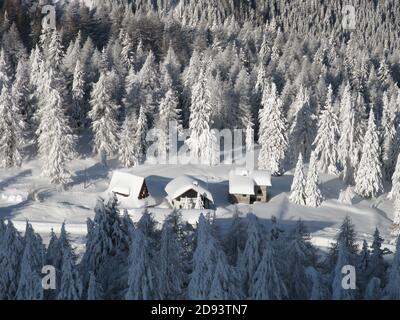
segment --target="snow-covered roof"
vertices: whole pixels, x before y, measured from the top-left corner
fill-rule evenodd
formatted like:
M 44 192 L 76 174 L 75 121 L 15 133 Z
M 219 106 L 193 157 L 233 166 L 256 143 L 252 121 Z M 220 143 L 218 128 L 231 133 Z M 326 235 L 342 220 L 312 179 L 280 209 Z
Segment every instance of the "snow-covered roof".
M 255 193 L 254 186 L 254 180 L 246 176 L 236 175 L 230 175 L 229 180 L 229 193 L 232 194 L 239 194 L 254 195 Z
M 229 172 L 229 194 L 240 194 L 253 195 L 255 194 L 254 187 L 257 186 L 272 186 L 271 181 L 271 176 L 270 171 L 258 170 L 250 170 L 239 168 L 237 168 Z
M 165 188 L 167 195 L 168 200 L 171 201 L 175 199 L 183 194 L 188 191 L 192 189 L 204 196 L 208 199 L 213 202 L 213 197 L 210 191 L 206 187 L 203 182 L 190 176 L 184 175 L 174 179 L 170 182 L 169 182 Z
M 138 199 L 141 190 L 145 179 L 142 177 L 135 175 L 119 171 L 114 171 L 110 184 L 109 189 L 110 192 L 121 194 L 125 196 L 133 198 Z
M 271 179 L 271 175 L 270 171 L 262 170 L 255 170 L 251 172 L 250 177 L 252 177 L 254 180 L 256 185 L 261 186 L 272 186 Z

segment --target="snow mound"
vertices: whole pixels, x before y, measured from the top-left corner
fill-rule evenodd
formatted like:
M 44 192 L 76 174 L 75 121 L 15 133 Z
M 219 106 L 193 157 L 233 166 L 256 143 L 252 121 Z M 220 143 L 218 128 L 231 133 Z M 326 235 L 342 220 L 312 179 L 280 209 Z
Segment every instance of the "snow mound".
M 0 201 L 11 204 L 16 204 L 21 203 L 27 200 L 28 200 L 28 193 L 15 189 L 8 189 L 10 190 L 2 191 L 0 194 Z

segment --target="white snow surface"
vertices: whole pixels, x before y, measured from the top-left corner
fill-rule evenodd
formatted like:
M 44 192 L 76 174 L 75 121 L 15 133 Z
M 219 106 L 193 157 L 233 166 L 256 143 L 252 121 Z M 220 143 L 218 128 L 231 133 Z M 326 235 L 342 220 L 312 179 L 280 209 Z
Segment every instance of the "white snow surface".
M 61 225 L 65 220 L 67 229 L 79 250 L 82 246 L 86 232 L 86 219 L 94 217 L 94 206 L 99 195 L 104 195 L 108 189 L 113 171 L 121 169 L 115 160 L 110 161 L 108 170 L 102 166 L 97 159 L 88 156 L 72 162 L 68 168 L 74 173 L 72 186 L 64 191 L 60 191 L 50 184 L 47 178 L 41 176 L 40 160 L 32 160 L 25 162 L 21 168 L 0 169 L 0 218 L 12 219 L 18 229 L 24 231 L 27 218 L 31 222 L 35 230 L 41 234 L 46 242 L 52 227 L 57 234 Z M 274 214 L 283 226 L 291 226 L 300 218 L 305 222 L 311 233 L 314 243 L 321 247 L 328 247 L 346 215 L 350 216 L 357 229 L 359 241 L 365 239 L 371 241 L 375 226 L 379 228 L 389 247 L 391 225 L 393 217 L 393 202 L 387 199 L 387 192 L 376 199 L 366 200 L 356 196 L 350 204 L 341 203 L 338 199 L 340 191 L 346 187 L 338 176 L 321 175 L 321 190 L 325 199 L 321 207 L 317 208 L 304 207 L 293 204 L 288 199 L 293 176 L 293 170 L 280 177 L 272 177 L 272 185 L 269 189 L 270 202 L 266 203 L 256 203 L 252 205 L 238 205 L 238 209 L 243 215 L 253 211 L 266 226 Z M 229 173 L 234 167 L 230 165 L 221 165 L 214 167 L 195 165 L 143 165 L 128 170 L 133 174 L 145 177 L 150 192 L 154 198 L 159 200 L 157 207 L 148 209 L 160 223 L 171 210 L 166 200 L 165 186 L 175 178 L 186 174 L 207 182 L 207 189 L 212 193 L 216 209 L 217 222 L 222 232 L 226 231 L 236 207 L 228 202 Z M 197 223 L 200 210 L 183 210 L 183 218 L 192 223 Z M 143 208 L 128 210 L 134 221 L 139 220 Z M 201 210 L 207 213 L 211 210 Z

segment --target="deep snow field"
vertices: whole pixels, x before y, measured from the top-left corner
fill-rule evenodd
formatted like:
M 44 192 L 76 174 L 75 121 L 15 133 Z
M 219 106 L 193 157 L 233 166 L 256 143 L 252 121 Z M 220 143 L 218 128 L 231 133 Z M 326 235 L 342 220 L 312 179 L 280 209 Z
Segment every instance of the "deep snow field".
M 65 220 L 67 230 L 70 234 L 78 250 L 82 251 L 86 228 L 86 219 L 94 217 L 94 206 L 99 195 L 105 196 L 113 170 L 120 169 L 117 160 L 110 160 L 108 170 L 100 164 L 97 158 L 83 157 L 70 163 L 69 168 L 74 175 L 72 184 L 66 191 L 60 191 L 50 184 L 47 178 L 41 177 L 40 160 L 26 160 L 21 168 L 0 169 L 0 218 L 12 219 L 19 231 L 24 231 L 26 220 L 30 221 L 37 232 L 41 234 L 46 243 L 52 227 L 57 234 L 61 224 Z M 239 211 L 245 215 L 249 212 L 255 213 L 263 222 L 268 223 L 272 215 L 276 216 L 282 226 L 288 226 L 300 218 L 305 221 L 311 233 L 313 243 L 322 249 L 328 247 L 346 215 L 350 216 L 356 227 L 360 242 L 364 239 L 370 242 L 375 228 L 378 227 L 386 241 L 386 246 L 393 250 L 389 229 L 393 218 L 392 201 L 387 200 L 387 192 L 377 199 L 367 200 L 357 197 L 353 199 L 352 205 L 344 204 L 338 200 L 340 192 L 344 185 L 339 177 L 324 175 L 320 176 L 322 192 L 325 200 L 320 208 L 313 208 L 294 205 L 289 200 L 290 188 L 294 173 L 290 171 L 283 176 L 271 178 L 273 186 L 269 189 L 270 203 L 256 203 L 252 205 L 238 205 Z M 145 164 L 130 170 L 132 173 L 147 177 L 149 192 L 161 201 L 165 195 L 164 187 L 172 179 L 182 174 L 190 174 L 207 182 L 217 207 L 216 212 L 217 222 L 222 232 L 228 227 L 235 207 L 228 202 L 228 175 L 233 166 L 223 165 L 212 167 L 196 165 L 151 165 Z M 164 200 L 158 207 L 150 209 L 157 221 L 161 221 L 171 211 Z M 200 210 L 183 210 L 183 218 L 191 223 L 196 223 Z M 134 221 L 138 220 L 143 209 L 128 210 Z

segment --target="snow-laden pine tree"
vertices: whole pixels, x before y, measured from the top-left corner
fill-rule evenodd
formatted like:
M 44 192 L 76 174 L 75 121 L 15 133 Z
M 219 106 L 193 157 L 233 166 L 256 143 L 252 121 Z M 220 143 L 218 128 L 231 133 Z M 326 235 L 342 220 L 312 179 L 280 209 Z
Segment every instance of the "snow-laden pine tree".
M 265 247 L 266 235 L 265 228 L 261 225 L 256 216 L 252 214 L 247 214 L 246 238 L 246 242 L 243 250 L 238 258 L 238 268 L 241 275 L 242 281 L 244 288 L 246 294 L 248 294 L 249 287 L 252 282 L 253 277 L 258 267 L 263 256 L 264 251 Z
M 139 154 L 138 147 L 135 143 L 135 138 L 137 123 L 136 117 L 134 113 L 129 113 L 126 117 L 124 121 L 121 129 L 119 135 L 119 149 L 118 153 L 119 157 L 119 160 L 124 167 L 133 167 L 139 164 Z
M 197 239 L 196 248 L 193 255 L 193 268 L 187 290 L 187 298 L 192 300 L 211 299 L 217 300 L 226 299 L 236 299 L 241 296 L 237 288 L 238 282 L 235 270 L 229 265 L 225 254 L 213 233 L 212 227 L 202 213 L 199 218 L 197 233 Z
M 205 71 L 205 67 L 202 67 L 197 81 L 194 85 L 192 89 L 191 103 L 189 124 L 190 136 L 185 142 L 189 146 L 192 158 L 196 161 L 200 161 L 202 164 L 215 165 L 219 159 L 219 147 L 217 139 L 214 132 L 211 127 L 213 123 L 211 116 L 213 110 L 213 106 L 211 103 L 210 91 L 207 84 L 208 78 Z
M 15 299 L 20 300 L 42 300 L 43 298 L 42 277 L 41 270 L 43 266 L 44 246 L 43 246 L 41 237 L 35 233 L 31 225 L 27 222 L 23 241 L 24 243 L 24 247 L 20 265 L 20 272 L 18 280 L 18 287 L 16 293 Z
M 122 44 L 121 42 L 122 47 L 121 54 L 122 62 L 126 67 L 130 69 L 134 64 L 134 50 L 131 37 L 130 36 L 128 32 L 123 32 L 123 29 L 122 32 Z
M 336 241 L 332 244 L 327 257 L 326 264 L 326 268 L 329 272 L 334 269 L 338 259 L 339 244 L 343 244 L 346 248 L 347 256 L 350 264 L 355 266 L 357 261 L 358 247 L 356 240 L 356 233 L 355 228 L 349 216 L 346 216 L 340 228 L 339 232 L 335 238 Z
M 393 207 L 394 211 L 394 215 L 393 222 L 391 228 L 391 235 L 396 238 L 400 236 L 400 197 L 398 196 L 397 196 L 394 201 L 394 205 Z
M 15 299 L 18 284 L 21 258 L 24 248 L 23 240 L 18 232 L 15 228 L 11 220 L 9 220 L 3 235 L 1 236 L 0 251 L 0 267 L 2 271 L 0 275 L 0 300 L 11 300 Z
M 8 168 L 21 165 L 22 160 L 22 156 L 21 154 L 24 137 L 23 136 L 23 128 L 24 126 L 20 112 L 15 104 L 15 101 L 12 97 L 11 90 L 9 86 L 4 85 L 0 94 L 0 115 L 1 113 L 0 122 L 0 167 Z
M 29 61 L 25 59 L 20 59 L 18 63 L 14 82 L 12 86 L 12 98 L 17 110 L 21 114 L 23 119 L 26 124 L 32 125 L 32 120 L 34 110 L 32 105 L 30 102 L 30 98 L 31 90 L 29 72 Z
M 37 112 L 37 116 L 39 120 L 39 124 L 36 132 L 38 139 L 38 147 L 40 156 L 43 159 L 42 174 L 50 178 L 51 183 L 64 188 L 71 180 L 71 175 L 66 167 L 67 162 L 75 157 L 75 138 L 69 125 L 68 120 L 65 114 L 64 105 L 64 101 L 62 97 L 55 86 L 52 69 L 50 68 L 46 75 L 43 93 L 45 96 L 41 98 L 39 108 Z
M 259 169 L 270 170 L 273 175 L 280 175 L 284 173 L 284 168 L 283 164 L 288 146 L 287 135 L 287 127 L 285 118 L 282 109 L 282 101 L 278 95 L 276 85 L 273 83 L 265 87 L 264 90 L 261 103 L 263 107 L 259 112 L 259 143 L 261 147 L 258 163 Z
M 319 178 L 317 166 L 317 162 L 316 153 L 313 151 L 311 154 L 306 184 L 305 188 L 306 202 L 306 206 L 316 207 L 320 206 L 323 198 L 319 186 Z
M 344 289 L 342 284 L 343 278 L 342 268 L 347 265 L 351 265 L 348 249 L 346 244 L 344 240 L 340 240 L 338 244 L 338 254 L 336 264 L 334 269 L 332 287 L 332 300 L 354 300 L 356 292 L 354 289 Z
M 387 266 L 387 262 L 385 260 L 385 255 L 391 252 L 386 248 L 382 249 L 382 245 L 384 240 L 380 235 L 378 228 L 376 228 L 374 234 L 374 238 L 371 247 L 371 252 L 369 261 L 369 265 L 367 270 L 369 278 L 375 277 L 383 281 L 385 278 Z
M 396 250 L 390 269 L 388 270 L 387 284 L 384 289 L 383 294 L 383 299 L 388 300 L 400 300 L 400 240 L 399 238 L 397 239 Z
M 337 116 L 334 111 L 332 96 L 333 92 L 331 86 L 329 86 L 325 105 L 320 117 L 318 125 L 318 131 L 314 142 L 315 150 L 317 156 L 320 169 L 323 173 L 337 174 L 338 150 L 337 152 L 339 133 Z
M 36 47 L 32 49 L 29 60 L 29 68 L 30 73 L 29 82 L 32 88 L 32 89 L 36 88 L 41 80 L 42 80 L 40 75 L 41 73 L 41 65 L 43 60 L 43 56 L 37 44 Z M 34 94 L 34 90 L 32 93 Z
M 392 199 L 400 198 L 400 154 L 397 159 L 397 161 L 394 172 L 392 176 L 392 188 L 389 194 L 389 198 Z
M 231 300 L 242 299 L 243 295 L 238 285 L 239 280 L 239 276 L 237 272 L 234 268 L 230 266 L 224 253 L 222 253 L 217 259 L 217 263 L 215 268 L 214 275 L 211 285 L 210 292 L 207 298 L 209 300 Z
M 373 277 L 369 282 L 365 290 L 364 296 L 364 300 L 381 300 L 382 298 L 381 280 L 377 278 Z
M 396 158 L 395 156 L 397 152 L 395 144 L 396 138 L 396 112 L 394 104 L 393 99 L 389 99 L 389 96 L 387 92 L 385 92 L 382 99 L 383 101 L 383 106 L 381 123 L 382 139 L 383 139 L 382 146 L 382 150 L 383 154 L 382 158 L 384 169 L 384 173 L 385 179 L 389 180 L 392 176 L 395 168 L 396 162 Z
M 284 272 L 285 283 L 287 284 L 288 294 L 291 299 L 308 299 L 312 287 L 312 283 L 307 275 L 307 268 L 314 265 L 316 256 L 316 251 L 310 242 L 311 237 L 304 223 L 300 220 L 299 220 L 289 234 L 288 239 L 285 239 L 285 254 L 286 268 Z
M 299 154 L 301 153 L 307 161 L 310 156 L 315 135 L 315 116 L 310 103 L 310 99 L 308 91 L 302 87 L 300 87 L 296 98 L 291 107 L 293 109 L 294 113 L 289 132 L 289 144 L 291 147 L 291 164 L 293 165 L 297 162 Z
M 157 146 L 158 156 L 162 159 L 167 159 L 167 155 L 169 150 L 169 144 L 168 144 L 170 132 L 169 133 L 170 124 L 176 125 L 176 133 L 181 132 L 182 128 L 181 123 L 181 111 L 179 108 L 179 101 L 178 96 L 176 91 L 170 88 L 166 93 L 164 98 L 161 101 L 159 107 L 159 113 L 156 122 L 155 127 L 157 130 Z
M 183 83 L 184 87 L 183 92 L 183 104 L 182 108 L 183 124 L 186 128 L 189 124 L 190 106 L 191 106 L 192 90 L 198 79 L 201 68 L 201 64 L 202 58 L 197 49 L 196 48 L 193 52 L 189 62 L 189 64 L 183 74 Z
M 150 51 L 143 66 L 140 70 L 137 76 L 137 80 L 140 87 L 141 102 L 143 101 L 142 107 L 146 108 L 145 109 L 145 113 L 148 118 L 150 126 L 153 126 L 154 117 L 156 106 L 159 101 L 161 88 L 160 83 L 160 74 L 157 62 L 156 63 L 154 52 Z
M 252 299 L 259 300 L 281 300 L 289 298 L 288 292 L 282 274 L 280 273 L 283 267 L 279 265 L 273 248 L 270 244 L 266 246 L 264 251 L 263 256 L 255 272 L 251 283 L 249 292 Z
M 138 81 L 138 76 L 134 68 L 130 68 L 130 69 L 125 79 L 124 91 L 123 94 L 122 103 L 125 109 L 125 113 L 127 114 L 131 113 L 138 114 L 140 106 L 145 103 L 141 99 L 140 91 L 140 87 Z
M 9 63 L 8 58 L 5 52 L 4 48 L 3 47 L 0 51 L 0 91 L 4 86 L 8 87 L 11 86 L 12 77 L 11 72 L 11 67 Z
M 367 284 L 369 278 L 368 275 L 368 269 L 370 266 L 370 251 L 368 247 L 368 243 L 364 239 L 361 251 L 358 257 L 357 262 L 356 270 L 358 275 L 357 280 L 357 284 L 359 287 L 362 292 L 365 288 Z
M 167 87 L 164 87 L 170 81 L 164 82 L 164 86 L 163 91 L 173 88 L 180 92 L 180 86 L 181 88 L 180 81 L 181 65 L 173 47 L 172 42 L 170 42 L 165 58 L 160 67 L 162 75 L 164 79 L 170 79 L 171 84 Z
M 185 267 L 186 267 L 184 259 L 184 249 L 177 233 L 171 220 L 167 218 L 164 222 L 161 233 L 159 257 L 159 270 L 162 278 L 159 286 L 161 299 L 169 299 L 167 300 L 182 298 L 185 283 L 187 277 Z
M 91 270 L 89 273 L 89 283 L 87 291 L 87 300 L 102 300 L 104 299 L 104 295 L 103 291 L 99 282 L 97 282 L 96 278 L 93 272 Z
M 252 93 L 252 84 L 250 76 L 246 68 L 242 67 L 238 75 L 235 83 L 234 90 L 238 99 L 238 117 L 237 121 L 238 123 L 238 127 L 243 129 L 252 128 L 254 124 L 253 125 L 252 107 L 251 103 Z
M 78 58 L 76 63 L 73 76 L 72 89 L 72 97 L 73 109 L 72 118 L 75 122 L 75 126 L 79 128 L 83 127 L 85 123 L 87 113 L 85 101 L 85 76 L 82 64 Z
M 88 219 L 88 232 L 86 244 L 86 250 L 80 264 L 81 273 L 83 276 L 83 287 L 88 289 L 89 276 L 89 272 L 93 271 L 97 279 L 100 283 L 104 291 L 104 299 L 116 298 L 121 299 L 122 295 L 121 288 L 125 287 L 128 275 L 127 270 L 127 258 L 129 245 L 127 242 L 126 231 L 123 226 L 117 205 L 117 198 L 111 197 L 105 204 L 103 199 L 98 199 L 95 209 L 95 216 L 94 221 Z
M 47 60 L 55 70 L 59 70 L 62 66 L 63 59 L 64 55 L 64 49 L 62 43 L 61 35 L 58 30 L 54 29 L 51 34 L 51 38 L 48 49 L 48 54 L 46 57 Z
M 305 191 L 306 184 L 306 179 L 304 171 L 303 157 L 301 153 L 299 153 L 293 180 L 291 187 L 291 191 L 290 200 L 296 204 L 301 205 L 306 205 L 306 189 Z
M 82 282 L 78 271 L 74 261 L 74 255 L 71 249 L 65 247 L 60 249 L 63 250 L 62 256 L 63 256 L 62 262 L 61 273 L 60 286 L 58 290 L 57 300 L 80 300 L 82 295 Z
M 141 106 L 139 112 L 136 131 L 134 135 L 134 144 L 137 151 L 138 157 L 137 155 L 138 161 L 139 163 L 143 163 L 146 159 L 147 151 L 147 141 L 146 139 L 149 127 L 148 126 L 147 116 L 146 115 L 145 108 Z
M 162 275 L 160 275 L 156 260 L 157 255 L 152 244 L 152 240 L 139 229 L 135 229 L 133 237 L 133 241 L 130 249 L 129 260 L 129 267 L 128 271 L 129 275 L 128 280 L 128 288 L 124 299 L 131 300 L 152 300 L 161 298 L 160 286 L 160 282 L 163 281 Z
M 340 164 L 343 169 L 342 175 L 344 181 L 348 184 L 354 184 L 354 175 L 356 155 L 357 155 L 354 150 L 356 147 L 357 132 L 356 131 L 356 114 L 352 97 L 350 84 L 347 84 L 343 93 L 342 98 L 340 104 L 340 137 L 338 143 L 338 160 Z
M 244 223 L 240 213 L 237 206 L 235 206 L 235 210 L 232 217 L 232 222 L 227 233 L 223 242 L 224 244 L 225 251 L 227 254 L 230 264 L 235 266 L 238 265 L 238 261 L 242 251 L 243 251 L 246 243 L 246 232 Z
M 106 75 L 103 71 L 97 83 L 95 83 L 91 94 L 91 99 L 90 101 L 91 109 L 88 114 L 91 121 L 91 125 L 94 135 L 94 151 L 100 154 L 102 163 L 103 165 L 107 165 L 107 156 L 112 156 L 115 152 L 118 146 L 118 132 L 117 111 L 118 107 L 112 96 L 110 85 L 107 80 Z
M 382 168 L 380 158 L 380 149 L 378 131 L 375 122 L 375 118 L 373 108 L 371 108 L 369 119 L 367 132 L 365 133 L 363 152 L 355 180 L 356 184 L 355 191 L 361 196 L 369 198 L 378 196 L 383 190 Z
M 312 285 L 308 298 L 310 299 L 308 300 L 322 300 L 326 299 L 328 295 L 328 291 L 324 283 L 323 277 L 320 272 L 313 267 L 307 267 L 306 272 L 307 278 L 311 281 Z

